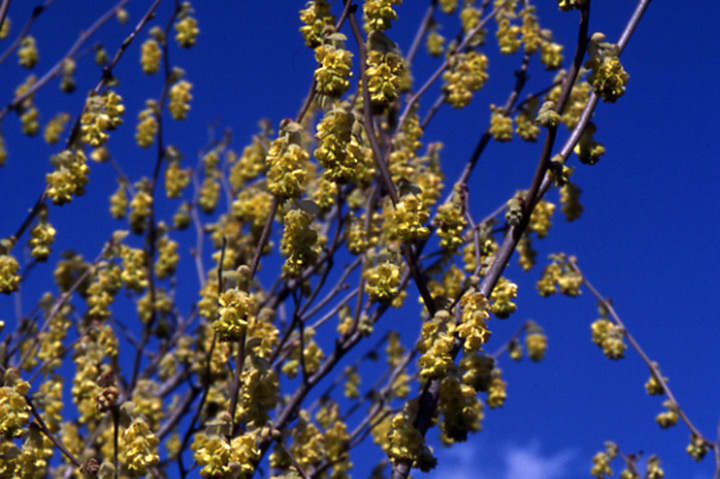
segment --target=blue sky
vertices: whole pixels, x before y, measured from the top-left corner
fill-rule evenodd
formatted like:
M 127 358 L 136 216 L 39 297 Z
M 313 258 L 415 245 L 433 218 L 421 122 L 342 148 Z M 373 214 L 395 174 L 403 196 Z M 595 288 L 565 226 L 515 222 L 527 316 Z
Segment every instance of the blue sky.
M 584 272 L 603 294 L 611 297 L 619 314 L 652 359 L 658 361 L 680 403 L 696 425 L 712 440 L 720 417 L 719 347 L 720 255 L 718 251 L 720 187 L 720 130 L 716 117 L 720 107 L 717 20 L 720 16 L 719 2 L 652 2 L 621 61 L 631 76 L 626 95 L 615 104 L 600 104 L 596 111 L 597 137 L 608 151 L 596 166 L 582 166 L 572 157 L 585 211 L 581 219 L 570 225 L 557 213 L 549 238 L 535 242 L 540 266 L 526 275 L 512 263 L 507 275 L 519 284 L 518 312 L 506 321 L 493 321 L 492 352 L 528 318 L 542 324 L 549 338 L 548 358 L 539 364 L 500 362 L 508 387 L 508 401 L 501 410 L 487 411 L 482 432 L 450 451 L 438 451 L 442 466 L 427 475 L 416 473 L 415 477 L 469 479 L 562 479 L 588 475 L 592 456 L 611 438 L 626 452 L 658 453 L 668 477 L 712 477 L 713 466 L 710 456 L 697 466 L 684 451 L 690 433 L 682 424 L 666 432 L 654 423 L 663 401 L 643 392 L 648 370 L 632 350 L 623 361 L 611 362 L 590 341 L 590 323 L 597 317 L 595 303 L 586 290 L 580 298 L 539 298 L 534 287 L 546 254 L 561 251 L 576 255 Z M 197 46 L 187 51 L 171 50 L 172 63 L 183 67 L 194 86 L 191 115 L 185 123 L 169 122 L 166 137 L 194 162 L 194 152 L 206 144 L 208 123 L 233 130 L 233 147 L 240 151 L 257 129 L 258 119 L 269 118 L 275 127 L 283 117 L 294 117 L 310 84 L 315 61 L 297 31 L 299 2 L 218 1 L 194 3 L 201 31 Z M 504 103 L 521 57 L 500 57 L 490 40 L 490 82 L 464 111 L 443 108 L 425 133 L 424 142 L 443 141 L 442 161 L 448 180 L 456 178 L 489 119 L 488 103 Z M 56 150 L 20 136 L 17 118 L 11 114 L 1 125 L 10 156 L 0 173 L 0 188 L 6 203 L 0 211 L 0 237 L 12 234 L 43 188 L 48 156 Z M 93 165 L 88 194 L 65 207 L 51 209 L 51 220 L 58 230 L 57 250 L 73 248 L 92 259 L 117 225 L 108 218 L 106 196 L 115 189 L 114 174 L 108 165 Z M 506 200 L 517 189 L 529 186 L 540 146 L 490 144 L 471 180 L 472 212 L 478 219 Z M 115 70 L 128 113 L 109 147 L 132 179 L 151 172 L 155 153 L 132 147 L 135 119 L 146 98 L 159 95 L 162 78 L 142 76 L 138 64 L 141 35 Z M 35 72 L 42 75 L 111 2 L 56 1 L 32 28 L 42 57 Z M 78 62 L 78 92 L 61 96 L 54 81 L 36 96 L 43 125 L 58 109 L 78 114 L 86 91 L 96 84 L 100 71 L 86 58 Z M 590 31 L 603 31 L 611 41 L 616 39 L 634 7 L 634 1 L 594 1 Z M 540 21 L 568 46 L 573 45 L 578 14 L 558 12 L 555 0 L 537 0 Z M 405 51 L 428 2 L 407 0 L 398 8 L 399 22 L 387 33 Z M 50 287 L 48 268 L 38 267 L 23 291 L 22 309 L 28 311 L 41 292 Z M 2 66 L 0 102 L 6 102 L 26 75 L 11 59 Z M 101 41 L 112 54 L 129 30 L 111 22 L 88 45 Z M 17 0 L 10 6 L 14 37 L 35 2 Z M 397 314 L 382 320 L 414 339 L 419 324 Z M 543 87 L 553 77 L 534 64 L 527 92 Z M 424 57 L 413 72 L 417 85 L 423 83 L 437 63 Z M 0 318 L 13 323 L 15 303 L 0 297 Z M 133 25 L 151 2 L 131 1 L 128 8 Z M 446 37 L 453 37 L 456 23 L 440 13 Z M 172 5 L 165 1 L 157 17 L 163 25 Z M 366 461 L 356 458 L 358 478 L 367 474 Z M 181 270 L 195 278 L 190 259 L 186 255 Z M 439 90 L 434 89 L 420 106 L 425 111 Z M 375 458 L 376 450 L 362 448 L 363 453 Z M 194 232 L 177 238 L 188 242 Z

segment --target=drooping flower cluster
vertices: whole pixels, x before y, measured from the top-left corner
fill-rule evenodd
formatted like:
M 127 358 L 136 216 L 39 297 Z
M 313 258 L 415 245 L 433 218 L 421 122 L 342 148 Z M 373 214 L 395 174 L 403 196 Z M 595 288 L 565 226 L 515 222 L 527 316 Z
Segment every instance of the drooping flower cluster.
M 192 98 L 190 91 L 192 87 L 192 84 L 184 80 L 180 80 L 171 87 L 169 93 L 169 100 L 168 108 L 172 116 L 176 120 L 185 120 L 190 109 L 189 103 Z
M 160 70 L 160 62 L 162 55 L 162 51 L 157 40 L 153 38 L 149 38 L 141 45 L 141 56 L 140 61 L 143 72 L 149 75 L 152 75 L 156 73 Z
M 451 320 L 450 314 L 444 310 L 439 310 L 433 318 L 423 324 L 421 334 L 422 338 L 417 345 L 418 352 L 422 354 L 418 361 L 418 365 L 422 368 L 419 374 L 422 379 L 437 379 L 445 377 L 449 369 L 453 364 L 452 350 L 454 345 L 454 340 L 453 333 L 455 329 L 454 325 Z
M 265 160 L 267 165 L 268 190 L 281 200 L 298 198 L 302 195 L 308 178 L 307 163 L 309 159 L 309 154 L 301 145 L 301 138 L 302 126 L 288 120 L 283 122 L 278 138 L 273 141 L 269 149 Z
M 442 77 L 445 83 L 443 86 L 443 92 L 446 97 L 446 101 L 456 108 L 462 108 L 470 103 L 473 93 L 481 89 L 484 85 L 488 78 L 487 70 L 488 66 L 488 59 L 484 54 L 473 51 L 465 53 L 458 53 L 454 54 L 450 57 L 448 70 L 444 73 Z
M 148 100 L 146 103 L 146 108 L 139 113 L 138 117 L 138 121 L 135 138 L 138 145 L 143 148 L 147 148 L 151 146 L 158 131 L 158 124 L 156 116 L 157 108 L 157 103 L 153 100 Z
M 193 11 L 190 2 L 184 2 L 178 15 L 178 20 L 174 26 L 177 33 L 176 34 L 175 38 L 179 45 L 184 48 L 189 48 L 195 45 L 197 36 L 199 34 L 199 30 L 197 26 L 197 20 L 192 15 Z
M 589 57 L 585 64 L 585 68 L 592 70 L 587 80 L 593 87 L 594 92 L 604 101 L 612 103 L 616 101 L 624 94 L 629 77 L 619 60 L 619 52 L 616 46 L 605 42 L 605 36 L 600 33 L 595 33 L 591 38 L 590 44 L 588 46 L 588 53 Z
M 219 308 L 219 315 L 212 323 L 213 327 L 217 332 L 221 340 L 226 341 L 234 341 L 240 339 L 242 335 L 246 331 L 249 321 L 254 314 L 257 307 L 254 296 L 237 288 L 232 288 L 222 292 L 218 300 Z
M 517 305 L 511 301 L 517 297 L 517 285 L 503 277 L 500 277 L 490 296 L 491 307 L 490 310 L 497 318 L 502 319 L 509 317 L 509 315 L 516 311 Z
M 315 58 L 318 63 L 318 66 L 314 74 L 317 92 L 332 98 L 339 98 L 347 91 L 350 86 L 349 79 L 352 75 L 351 69 L 352 65 L 352 53 L 344 48 L 345 35 L 337 32 L 329 34 L 323 38 L 323 43 L 315 48 Z
M 363 7 L 365 26 L 365 30 L 368 32 L 375 30 L 382 31 L 391 28 L 391 21 L 397 20 L 397 15 L 393 8 L 393 5 L 400 5 L 403 0 L 365 0 Z
M 283 273 L 288 276 L 292 277 L 297 276 L 306 268 L 313 265 L 317 261 L 318 255 L 318 247 L 317 249 L 318 236 L 317 232 L 312 228 L 313 219 L 311 215 L 301 210 L 296 209 L 288 212 L 283 219 L 284 227 L 284 231 L 280 246 L 280 251 L 287 258 L 283 267 Z
M 21 379 L 17 370 L 10 369 L 5 372 L 2 387 L 0 387 L 0 434 L 6 439 L 18 437 L 22 434 L 22 428 L 29 423 L 31 410 L 24 397 L 28 392 L 30 387 L 29 383 Z
M 125 109 L 121 102 L 123 99 L 112 90 L 106 90 L 100 95 L 95 95 L 87 98 L 85 110 L 81 118 L 81 140 L 86 143 L 94 147 L 98 147 L 104 144 L 109 137 L 107 132 L 114 130 L 121 124 Z
M 458 204 L 454 202 L 448 202 L 438 207 L 436 216 L 434 220 L 437 226 L 436 234 L 441 238 L 440 247 L 452 253 L 456 252 L 460 246 L 464 243 L 463 232 L 467 225 L 467 221 L 464 217 L 462 207 Z
M 439 395 L 440 411 L 443 417 L 440 426 L 442 433 L 441 439 L 444 443 L 463 442 L 467 440 L 468 433 L 479 431 L 481 427 L 480 422 L 483 418 L 483 404 L 477 397 L 475 389 L 469 385 L 464 383 L 456 373 L 445 378 L 441 383 Z
M 429 219 L 429 214 L 424 208 L 420 197 L 412 193 L 409 193 L 400 198 L 400 201 L 394 205 L 388 200 L 385 205 L 383 212 L 385 219 L 383 226 L 384 231 L 389 241 L 413 242 L 427 238 L 430 232 L 426 224 Z
M 22 38 L 20 45 L 17 51 L 18 59 L 20 66 L 31 69 L 36 65 L 39 59 L 35 38 L 29 35 Z
M 85 186 L 89 181 L 87 176 L 89 172 L 86 156 L 82 150 L 66 150 L 53 156 L 49 159 L 55 168 L 54 172 L 46 174 L 46 180 L 48 187 L 47 191 L 48 197 L 52 199 L 53 203 L 60 205 L 71 202 L 73 196 L 80 196 L 85 193 Z
M 344 102 L 329 109 L 317 127 L 316 137 L 318 141 L 318 146 L 314 152 L 314 156 L 326 170 L 323 176 L 335 182 L 344 183 L 352 181 L 357 175 L 357 171 L 360 166 L 357 157 L 348 153 L 355 118 L 349 110 L 349 105 Z
M 601 318 L 592 323 L 591 327 L 592 333 L 592 341 L 602 349 L 604 354 L 610 359 L 617 360 L 624 357 L 624 352 L 627 347 L 623 340 L 624 334 L 623 328 L 614 324 L 609 320 L 605 318 Z
M 461 338 L 464 339 L 464 348 L 465 354 L 479 351 L 482 347 L 489 339 L 491 334 L 486 322 L 489 318 L 490 307 L 487 299 L 480 292 L 474 291 L 469 291 L 462 296 L 460 303 L 462 310 L 462 320 L 456 331 Z
M 378 34 L 371 36 L 371 39 L 380 39 L 370 43 L 374 48 L 368 51 L 366 75 L 368 79 L 368 85 L 372 106 L 378 110 L 382 110 L 397 99 L 401 85 L 402 76 L 406 68 L 403 58 L 393 49 L 394 45 L 387 39 Z
M 323 39 L 323 33 L 326 27 L 330 26 L 334 26 L 335 18 L 330 12 L 331 7 L 327 0 L 311 0 L 306 4 L 306 8 L 300 11 L 300 19 L 304 25 L 299 30 L 308 47 L 314 48 L 321 44 Z
M 551 262 L 544 270 L 542 276 L 537 283 L 537 288 L 541 296 L 550 296 L 559 292 L 568 296 L 574 297 L 580 295 L 580 287 L 584 278 L 569 265 L 569 261 L 574 260 L 573 256 L 568 258 L 564 253 L 549 255 Z
M 373 301 L 377 301 L 383 303 L 390 303 L 399 293 L 399 289 L 401 277 L 397 259 L 390 254 L 382 253 L 375 257 L 376 265 L 366 269 L 363 276 L 366 282 L 365 290 Z

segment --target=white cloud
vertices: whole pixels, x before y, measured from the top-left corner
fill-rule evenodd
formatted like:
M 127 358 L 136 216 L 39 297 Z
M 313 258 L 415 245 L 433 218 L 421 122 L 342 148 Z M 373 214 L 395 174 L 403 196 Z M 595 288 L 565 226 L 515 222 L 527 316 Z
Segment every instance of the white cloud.
M 563 450 L 551 455 L 545 455 L 540 451 L 539 443 L 535 442 L 527 446 L 513 446 L 508 448 L 504 453 L 505 469 L 504 479 L 561 479 L 569 475 L 570 463 L 575 454 L 569 449 Z
M 575 476 L 571 463 L 576 453 L 568 449 L 549 454 L 544 454 L 538 441 L 525 445 L 512 445 L 500 446 L 480 440 L 476 437 L 469 442 L 457 444 L 449 448 L 436 451 L 438 456 L 438 467 L 426 476 L 432 479 L 564 479 Z

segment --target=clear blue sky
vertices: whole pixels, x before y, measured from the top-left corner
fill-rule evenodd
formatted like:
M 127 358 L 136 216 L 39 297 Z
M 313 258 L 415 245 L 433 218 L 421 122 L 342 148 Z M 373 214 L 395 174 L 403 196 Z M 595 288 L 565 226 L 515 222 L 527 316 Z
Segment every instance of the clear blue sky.
M 518 312 L 505 322 L 493 321 L 490 352 L 501 345 L 528 318 L 544 326 L 549 338 L 548 358 L 539 364 L 503 360 L 501 367 L 508 385 L 508 400 L 501 410 L 487 411 L 482 430 L 454 452 L 438 450 L 441 468 L 422 477 L 560 479 L 588 476 L 592 457 L 605 440 L 616 440 L 624 451 L 660 455 L 667 477 L 710 478 L 714 467 L 710 455 L 697 466 L 684 451 L 690 434 L 683 425 L 663 431 L 653 421 L 663 401 L 643 392 L 648 370 L 631 349 L 622 361 L 610 362 L 590 340 L 590 323 L 597 317 L 595 303 L 586 290 L 580 298 L 539 298 L 534 287 L 546 254 L 561 251 L 577 255 L 584 272 L 603 294 L 610 296 L 631 332 L 663 370 L 680 403 L 696 425 L 712 440 L 720 417 L 719 279 L 720 191 L 720 129 L 717 121 L 720 42 L 716 34 L 719 2 L 657 2 L 652 3 L 621 60 L 631 76 L 626 95 L 615 104 L 600 104 L 596 111 L 597 137 L 608 152 L 595 167 L 578 165 L 573 179 L 582 187 L 583 218 L 570 225 L 557 213 L 549 238 L 535 242 L 540 266 L 526 275 L 513 265 L 507 275 L 519 284 Z M 171 52 L 171 64 L 181 66 L 194 86 L 192 108 L 187 122 L 169 122 L 166 137 L 190 158 L 207 142 L 207 125 L 214 122 L 233 131 L 233 147 L 240 152 L 264 117 L 275 126 L 285 117 L 294 117 L 310 84 L 315 61 L 297 31 L 299 2 L 220 1 L 194 2 L 201 33 L 194 49 Z M 488 103 L 504 103 L 521 56 L 499 57 L 493 40 L 489 41 L 490 81 L 465 110 L 442 109 L 424 135 L 424 142 L 443 141 L 442 161 L 448 180 L 456 178 L 489 119 Z M 1 125 L 10 157 L 0 173 L 0 189 L 5 203 L 0 212 L 0 237 L 12 234 L 43 188 L 48 156 L 57 150 L 21 136 L 16 116 L 10 115 Z M 51 220 L 58 230 L 57 250 L 72 248 L 92 259 L 117 225 L 107 217 L 107 195 L 116 188 L 110 166 L 93 164 L 87 195 L 62 208 L 51 208 Z M 490 144 L 471 180 L 472 212 L 479 219 L 530 182 L 541 146 Z M 125 120 L 109 146 L 132 180 L 151 173 L 155 153 L 133 147 L 135 119 L 146 98 L 157 97 L 163 79 L 141 75 L 138 61 L 143 33 L 115 70 L 127 109 Z M 112 3 L 57 0 L 33 27 L 42 59 L 34 71 L 40 76 L 68 50 L 82 28 L 86 28 Z M 55 80 L 37 95 L 42 125 L 59 109 L 78 114 L 85 94 L 100 77 L 89 56 L 78 61 L 78 92 L 69 96 L 59 94 Z M 617 39 L 635 4 L 625 0 L 594 1 L 590 31 L 603 31 L 611 42 Z M 554 0 L 538 0 L 541 24 L 572 49 L 578 13 L 559 13 Z M 399 22 L 387 33 L 406 51 L 428 1 L 407 0 L 398 8 Z M 38 267 L 22 293 L 22 309 L 27 312 L 41 292 L 50 287 L 47 267 Z M 12 57 L 2 68 L 0 102 L 6 103 L 25 76 Z M 90 42 L 102 41 L 112 55 L 129 30 L 111 22 Z M 10 7 L 14 37 L 36 2 L 17 0 Z M 384 317 L 383 323 L 402 329 L 408 341 L 414 339 L 419 323 L 400 315 Z M 355 458 L 357 477 L 364 477 L 378 452 L 371 447 Z M 546 85 L 552 76 L 533 65 L 528 92 Z M 418 86 L 433 71 L 435 62 L 423 58 L 413 72 Z M 13 325 L 15 306 L 11 298 L 0 298 L 0 317 Z M 135 23 L 151 2 L 130 1 L 130 25 Z M 165 1 L 157 18 L 164 25 L 172 3 Z M 185 255 L 182 269 L 195 282 L 190 257 Z M 420 107 L 425 111 L 438 93 L 435 89 Z M 451 38 L 456 23 L 442 31 Z M 185 242 L 195 233 L 177 236 Z

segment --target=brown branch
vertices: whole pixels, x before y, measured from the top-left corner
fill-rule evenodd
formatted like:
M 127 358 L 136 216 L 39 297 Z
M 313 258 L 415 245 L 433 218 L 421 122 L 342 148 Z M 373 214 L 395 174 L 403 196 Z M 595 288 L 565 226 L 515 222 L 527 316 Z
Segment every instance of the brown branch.
M 80 468 L 81 464 L 77 458 L 64 446 L 60 439 L 55 436 L 49 429 L 42 418 L 40 413 L 36 408 L 30 397 L 26 395 L 25 399 L 30 408 L 35 419 L 38 425 L 42 431 L 53 443 L 68 459 L 75 467 Z
M 416 33 L 405 60 L 408 67 L 411 65 L 419 49 L 422 39 L 427 31 L 433 23 L 433 17 L 437 7 L 437 0 L 430 0 L 430 3 Z
M 46 0 L 43 4 L 39 5 L 34 8 L 30 18 L 28 20 L 21 31 L 16 38 L 0 56 L 0 64 L 6 61 L 9 56 L 13 53 L 25 36 L 26 36 L 35 20 L 55 1 L 53 0 Z M 10 1 L 6 0 L 7 6 L 9 6 Z
M 580 275 L 583 283 L 600 304 L 608 313 L 617 326 L 621 328 L 624 336 L 646 364 L 662 388 L 664 393 L 676 408 L 679 415 L 690 431 L 695 436 L 702 439 L 705 443 L 714 448 L 718 446 L 709 441 L 705 437 L 690 420 L 678 402 L 663 376 L 657 363 L 652 361 L 628 330 L 624 323 L 615 310 L 612 304 L 608 299 L 601 295 L 597 289 L 592 285 L 579 268 L 574 258 L 570 258 L 568 262 L 573 271 Z
M 468 43 L 499 11 L 501 7 L 497 7 L 474 28 L 467 34 L 463 40 L 450 54 L 440 67 L 433 73 L 419 90 L 409 98 L 397 124 L 396 133 L 400 131 L 411 110 L 420 98 L 441 75 L 449 66 L 452 55 L 459 53 L 466 47 Z
M 22 102 L 33 95 L 53 78 L 61 73 L 66 62 L 73 57 L 82 46 L 99 28 L 113 17 L 129 0 L 120 0 L 117 4 L 97 20 L 86 30 L 82 32 L 76 41 L 62 59 L 55 64 L 50 70 L 21 94 L 17 96 L 7 105 L 0 112 L 0 121 L 13 109 L 18 107 Z

